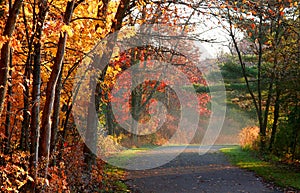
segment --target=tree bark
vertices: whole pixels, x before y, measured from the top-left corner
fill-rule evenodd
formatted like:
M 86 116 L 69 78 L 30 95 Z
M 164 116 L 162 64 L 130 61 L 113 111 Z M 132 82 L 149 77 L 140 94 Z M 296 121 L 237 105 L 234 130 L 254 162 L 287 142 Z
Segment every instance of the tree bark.
M 10 136 L 11 120 L 11 115 L 12 115 L 11 111 L 12 107 L 12 104 L 10 100 L 9 99 L 6 105 L 6 112 L 5 129 L 5 135 L 7 138 L 7 140 L 4 153 L 8 153 L 10 149 Z M 7 94 L 8 94 L 8 98 L 12 96 L 12 70 L 9 70 L 9 77 L 8 82 L 9 82 Z M 10 58 L 9 65 L 11 69 L 12 67 L 12 51 L 10 51 Z
M 92 153 L 96 151 L 96 147 L 97 139 L 96 141 L 98 116 L 94 114 L 95 108 L 99 108 L 101 96 L 102 96 L 100 90 L 95 93 L 95 89 L 94 91 L 92 87 L 92 90 L 89 107 L 88 108 L 88 123 L 85 135 L 86 144 L 88 139 L 89 146 L 85 144 L 83 151 L 84 155 L 84 160 L 86 164 L 87 168 L 87 180 L 90 176 L 90 173 L 93 163 L 95 163 L 95 157 L 94 153 Z M 119 5 L 114 19 L 111 28 L 109 35 L 121 29 L 122 25 L 122 22 L 128 7 L 129 7 L 130 0 L 122 0 Z M 103 81 L 106 73 L 107 67 L 113 51 L 114 44 L 114 40 L 108 42 L 107 48 L 100 60 L 97 56 L 94 60 L 98 65 L 102 65 L 102 69 L 100 77 L 100 81 Z M 90 84 L 96 83 L 95 77 L 91 77 Z M 96 88 L 100 88 L 99 83 L 98 83 Z M 96 109 L 96 113 L 100 112 Z M 100 67 L 96 65 L 97 69 Z M 104 12 L 107 10 L 105 8 Z
M 47 2 L 46 0 L 40 0 L 38 4 L 39 12 L 37 17 L 36 28 L 36 39 L 39 40 L 34 42 L 34 51 L 33 74 L 32 72 L 33 78 L 33 82 L 32 97 L 33 105 L 31 111 L 31 145 L 30 149 L 31 157 L 30 159 L 31 175 L 36 182 L 37 176 L 38 160 L 39 152 L 39 148 L 40 126 L 40 106 L 41 84 L 41 40 L 44 22 L 46 15 L 48 11 Z M 35 14 L 35 9 L 38 2 L 34 1 L 34 16 Z M 33 184 L 32 191 L 35 191 L 35 181 Z
M 8 42 L 4 43 L 1 49 L 0 68 L 0 75 L 1 73 L 0 80 L 0 117 L 2 112 L 6 93 L 7 89 L 8 72 L 10 53 L 11 49 L 10 48 L 10 44 L 9 46 L 10 41 L 6 41 Z M 9 15 L 2 36 L 12 37 L 15 28 L 16 22 L 23 0 L 15 0 L 15 1 L 10 11 L 9 10 Z
M 53 112 L 51 130 L 51 138 L 50 149 L 50 153 L 54 151 L 56 151 L 57 135 L 58 128 L 59 124 L 60 103 L 61 92 L 62 86 L 62 71 L 61 71 L 58 78 L 57 84 L 55 90 L 55 96 L 53 108 Z M 62 64 L 62 68 L 63 70 L 63 66 Z
M 106 121 L 106 125 L 108 133 L 108 135 L 114 135 L 118 136 L 119 134 L 119 132 L 115 130 L 115 123 L 114 116 L 112 110 L 111 102 L 109 101 L 108 101 L 106 107 L 106 115 L 105 113 L 106 119 L 105 119 Z M 109 100 L 107 94 L 105 96 L 107 101 L 108 100 Z
M 30 162 L 31 167 L 33 173 L 31 174 L 35 180 L 37 176 L 36 169 L 37 171 L 38 154 L 38 149 L 40 130 L 40 120 L 39 116 L 40 112 L 40 97 L 41 91 L 40 93 L 41 81 L 41 74 L 40 63 L 41 57 L 40 53 L 41 45 L 38 41 L 34 46 L 34 55 L 33 76 L 33 84 L 32 95 L 33 105 L 31 111 L 31 144 L 30 151 L 32 156 Z
M 281 93 L 279 89 L 278 91 L 277 89 L 275 102 L 274 115 L 274 119 L 272 127 L 270 142 L 269 147 L 269 148 L 270 153 L 273 149 L 273 147 L 275 140 L 275 138 L 277 130 L 277 125 L 279 117 L 280 105 L 280 97 Z
M 258 101 L 258 115 L 260 130 L 260 151 L 263 152 L 265 151 L 266 141 L 266 125 L 263 123 L 269 118 L 267 117 L 263 117 L 262 104 L 262 93 L 261 86 L 262 61 L 263 51 L 262 46 L 263 44 L 262 39 L 263 33 L 262 29 L 263 23 L 263 13 L 261 12 L 259 13 L 258 40 L 258 61 L 257 65 L 258 71 L 257 83 Z M 260 6 L 261 8 L 263 3 L 261 0 L 260 2 Z M 271 88 L 272 88 L 271 84 L 270 87 Z M 268 110 L 267 107 L 266 110 Z
M 87 129 L 85 135 L 85 142 L 83 151 L 84 153 L 84 161 L 86 164 L 86 176 L 88 180 L 90 177 L 90 172 L 92 168 L 92 166 L 95 162 L 96 157 L 95 154 L 97 150 L 97 134 L 98 118 L 97 111 L 96 107 L 100 106 L 97 106 L 95 100 L 97 97 L 95 96 L 97 92 L 93 89 L 91 89 L 90 101 L 89 103 L 88 110 L 87 125 Z M 92 77 L 90 81 L 90 87 L 96 85 L 96 81 L 95 77 Z M 95 108 L 96 110 L 96 115 L 95 112 Z
M 25 65 L 25 69 L 23 77 L 23 83 L 25 90 L 24 88 L 23 95 L 23 104 L 24 102 L 23 111 L 22 132 L 25 136 L 21 138 L 20 142 L 21 146 L 21 150 L 22 149 L 26 151 L 29 150 L 29 136 L 30 116 L 29 110 L 30 106 L 30 93 L 29 84 L 31 72 L 32 56 L 32 51 L 33 39 L 35 35 L 32 35 L 30 38 L 28 27 L 27 20 L 26 18 L 24 4 L 22 6 L 23 18 L 23 22 L 25 27 L 25 31 L 28 47 L 28 53 Z
M 22 149 L 26 151 L 29 149 L 29 133 L 30 119 L 29 108 L 30 104 L 29 102 L 30 92 L 29 88 L 30 72 L 30 65 L 31 55 L 30 57 L 29 55 L 28 60 L 25 65 L 25 71 L 23 81 L 24 88 L 23 99 L 24 106 L 23 107 L 23 112 L 22 129 L 22 133 L 20 142 L 21 148 Z
M 50 150 L 51 128 L 51 115 L 53 108 L 55 92 L 55 87 L 56 89 L 57 82 L 62 66 L 65 51 L 67 36 L 67 32 L 65 32 L 61 35 L 58 43 L 58 47 L 56 55 L 55 62 L 52 68 L 51 74 L 49 80 L 47 84 L 46 95 L 46 100 L 45 105 L 43 111 L 41 123 L 41 130 L 40 151 L 40 156 L 44 156 L 48 160 L 49 160 Z M 67 26 L 69 24 L 72 16 L 75 0 L 68 2 L 67 5 L 64 18 L 64 22 Z
M 228 9 L 228 13 L 230 28 L 230 35 L 232 39 L 235 50 L 237 51 L 239 62 L 242 68 L 243 77 L 244 77 L 247 87 L 247 89 L 250 94 L 255 107 L 256 112 L 260 130 L 259 135 L 260 133 L 260 152 L 264 152 L 265 151 L 266 143 L 266 130 L 268 117 L 269 107 L 271 100 L 271 94 L 273 83 L 273 77 L 270 79 L 272 79 L 269 85 L 269 90 L 267 103 L 265 113 L 263 113 L 263 109 L 262 104 L 263 104 L 262 89 L 262 81 L 261 83 L 262 76 L 263 48 L 263 14 L 262 9 L 259 14 L 258 29 L 258 53 L 257 69 L 258 73 L 257 78 L 257 91 L 258 95 L 257 98 L 254 94 L 254 91 L 251 89 L 246 71 L 246 66 L 243 60 L 241 52 L 236 41 L 236 37 L 233 31 L 233 23 L 232 18 L 230 14 L 230 11 Z M 260 5 L 262 8 L 262 1 L 260 1 Z

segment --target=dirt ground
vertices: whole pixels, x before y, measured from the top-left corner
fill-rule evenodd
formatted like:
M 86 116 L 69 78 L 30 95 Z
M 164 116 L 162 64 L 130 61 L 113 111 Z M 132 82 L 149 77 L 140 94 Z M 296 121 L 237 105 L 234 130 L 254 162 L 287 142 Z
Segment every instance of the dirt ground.
M 248 192 L 252 193 L 273 192 L 283 192 L 282 190 L 272 185 L 263 182 L 261 178 L 257 177 L 254 173 L 244 170 L 243 170 L 231 165 L 223 154 L 218 151 L 223 146 L 214 146 L 205 155 L 199 155 L 199 151 L 204 151 L 206 147 L 191 146 L 173 160 L 162 166 L 146 170 L 128 170 L 128 174 L 126 183 L 131 187 L 133 193 L 201 193 L 221 193 Z M 136 163 L 150 164 L 145 161 L 150 160 L 154 161 L 162 156 L 168 156 L 168 153 L 161 154 L 149 153 L 143 153 L 135 159 Z M 171 153 L 179 150 L 180 147 L 167 147 L 169 148 L 167 152 Z

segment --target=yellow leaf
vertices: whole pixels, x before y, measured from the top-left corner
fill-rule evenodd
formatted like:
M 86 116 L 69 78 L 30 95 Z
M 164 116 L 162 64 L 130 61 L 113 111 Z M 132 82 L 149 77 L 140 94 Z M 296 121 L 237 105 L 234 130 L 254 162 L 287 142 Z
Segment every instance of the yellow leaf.
M 72 37 L 73 36 L 73 32 L 70 26 L 66 25 L 63 25 L 61 29 L 62 32 L 67 32 L 68 36 Z
M 101 27 L 98 27 L 96 32 L 100 34 L 102 34 L 103 30 Z
M 24 8 L 24 13 L 26 16 L 31 15 L 32 11 L 29 9 L 28 8 L 26 5 Z
M 18 184 L 19 184 L 18 189 L 19 189 L 26 184 L 27 181 L 26 180 L 22 182 L 19 181 Z
M 93 8 L 94 8 L 93 4 L 90 4 L 87 10 L 88 10 L 88 13 L 93 13 Z

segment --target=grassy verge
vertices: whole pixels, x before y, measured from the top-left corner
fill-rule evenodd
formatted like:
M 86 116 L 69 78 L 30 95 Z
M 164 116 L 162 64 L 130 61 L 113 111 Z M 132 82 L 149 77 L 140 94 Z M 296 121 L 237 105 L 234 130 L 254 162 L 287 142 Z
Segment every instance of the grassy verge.
M 129 187 L 124 183 L 125 175 L 125 171 L 122 169 L 107 164 L 106 166 L 105 164 L 104 171 L 105 175 L 103 177 L 102 182 L 105 188 L 105 190 L 98 191 L 100 192 L 111 193 L 120 192 L 130 192 Z
M 287 167 L 287 166 L 275 164 L 258 159 L 253 153 L 254 152 L 246 151 L 242 150 L 239 146 L 232 146 L 234 147 L 224 148 L 220 150 L 228 157 L 230 162 L 238 167 L 253 171 L 257 174 L 265 179 L 265 180 L 270 181 L 281 187 L 287 188 L 290 187 L 300 190 L 300 173 L 292 170 Z
M 110 193 L 118 192 L 120 193 L 131 192 L 130 187 L 127 186 L 124 181 L 125 180 L 126 172 L 125 170 L 117 167 L 116 166 L 121 165 L 126 165 L 130 160 L 132 158 L 139 152 L 143 152 L 155 147 L 154 145 L 145 145 L 145 146 L 138 148 L 134 148 L 126 150 L 114 157 L 112 157 L 107 161 L 111 164 L 107 164 L 105 168 L 104 167 L 104 172 L 106 175 L 106 179 L 103 180 L 103 182 L 108 189 L 103 192 L 107 192 Z
M 137 155 L 137 153 L 145 152 L 146 151 L 154 148 L 158 146 L 147 144 L 137 148 L 126 149 L 128 150 L 122 151 L 122 152 L 115 155 L 114 155 L 108 159 L 108 162 L 112 164 L 113 165 L 117 165 L 115 166 L 122 165 L 126 165 L 131 159 Z

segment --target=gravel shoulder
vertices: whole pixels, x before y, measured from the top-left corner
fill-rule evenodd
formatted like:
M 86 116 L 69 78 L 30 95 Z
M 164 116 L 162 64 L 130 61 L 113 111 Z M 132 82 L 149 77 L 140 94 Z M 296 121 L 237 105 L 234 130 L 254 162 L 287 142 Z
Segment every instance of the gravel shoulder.
M 190 146 L 185 149 L 185 151 L 171 161 L 164 165 L 152 169 L 142 170 L 128 170 L 126 184 L 131 187 L 133 193 L 181 193 L 185 192 L 190 193 L 202 193 L 247 192 L 255 193 L 270 192 L 278 193 L 282 192 L 277 188 L 264 182 L 253 173 L 233 166 L 228 162 L 224 154 L 218 151 L 223 146 L 214 146 L 205 154 L 202 155 L 198 152 L 205 151 L 207 147 Z M 144 160 L 155 160 L 157 158 L 163 156 L 168 156 L 168 153 L 160 154 L 158 155 L 154 153 L 144 153 L 137 156 L 135 162 L 142 164 Z M 168 148 L 166 152 L 173 153 L 182 149 L 181 146 L 167 147 Z M 149 164 L 146 161 L 145 164 Z

